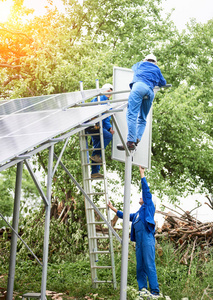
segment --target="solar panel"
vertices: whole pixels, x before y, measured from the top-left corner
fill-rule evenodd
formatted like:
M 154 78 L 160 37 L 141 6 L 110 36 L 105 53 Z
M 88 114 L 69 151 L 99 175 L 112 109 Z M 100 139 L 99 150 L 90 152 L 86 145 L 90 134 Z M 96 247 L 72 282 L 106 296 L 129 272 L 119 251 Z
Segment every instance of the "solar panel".
M 87 107 L 74 108 L 75 104 L 82 102 L 95 97 L 99 94 L 106 91 L 105 89 L 94 89 L 88 90 L 60 94 L 47 95 L 10 100 L 5 103 L 0 104 L 0 165 L 4 164 L 19 155 L 31 150 L 35 147 L 40 145 L 48 140 L 68 131 L 98 115 L 107 111 L 110 107 L 107 105 L 102 105 Z M 111 107 L 117 106 L 114 103 Z
M 92 89 L 94 90 L 89 90 L 67 93 L 51 95 L 33 97 L 17 99 L 10 100 L 6 103 L 0 104 L 0 114 L 1 118 L 8 115 L 20 112 L 27 113 L 25 112 L 42 111 L 58 109 L 61 109 L 72 106 L 82 101 L 85 101 L 99 94 L 103 89 L 96 90 Z
M 25 152 L 30 150 L 46 141 L 59 135 L 105 112 L 109 109 L 109 105 L 100 105 L 97 106 L 73 108 L 65 110 L 56 110 L 48 112 L 42 112 L 18 113 L 11 115 L 4 119 L 0 120 L 0 126 L 1 130 L 0 139 L 0 165 Z

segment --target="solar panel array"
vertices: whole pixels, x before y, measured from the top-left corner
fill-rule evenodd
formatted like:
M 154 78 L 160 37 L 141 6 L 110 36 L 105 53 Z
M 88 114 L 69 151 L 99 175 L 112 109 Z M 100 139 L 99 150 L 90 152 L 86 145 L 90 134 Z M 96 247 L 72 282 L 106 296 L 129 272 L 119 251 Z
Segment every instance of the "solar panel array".
M 14 113 L 22 112 L 22 113 L 48 110 L 61 109 L 72 106 L 80 102 L 96 96 L 102 91 L 100 90 L 96 90 L 88 90 L 81 92 L 80 91 L 76 92 L 59 94 L 33 97 L 16 99 L 11 100 L 6 103 L 0 105 L 0 114 L 1 118 Z
M 81 92 L 77 92 L 44 96 L 16 99 L 9 101 L 0 105 L 0 166 L 20 155 L 49 140 L 67 131 L 72 129 L 96 116 L 105 112 L 109 109 L 109 105 L 102 105 L 87 107 L 72 107 L 76 104 L 96 96 L 103 90 L 88 90 Z

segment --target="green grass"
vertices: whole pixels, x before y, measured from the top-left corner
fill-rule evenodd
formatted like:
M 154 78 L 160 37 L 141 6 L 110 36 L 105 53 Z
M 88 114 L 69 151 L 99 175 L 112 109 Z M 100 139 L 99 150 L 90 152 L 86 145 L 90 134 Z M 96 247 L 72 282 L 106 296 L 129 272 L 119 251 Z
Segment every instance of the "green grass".
M 188 266 L 179 263 L 179 256 L 173 254 L 174 250 L 172 245 L 168 242 L 164 242 L 161 244 L 163 251 L 163 255 L 159 257 L 156 250 L 156 262 L 159 285 L 162 293 L 169 296 L 173 300 L 179 300 L 186 296 L 190 300 L 200 300 L 203 295 L 203 300 L 212 299 L 213 284 L 212 282 L 213 274 L 213 261 L 211 256 L 204 262 L 199 260 L 199 248 L 195 254 L 191 268 L 191 275 L 188 275 Z M 118 289 L 114 290 L 110 284 L 106 285 L 100 285 L 98 289 L 92 288 L 89 258 L 87 253 L 73 257 L 72 261 L 64 261 L 57 264 L 50 261 L 48 265 L 47 290 L 63 293 L 63 299 L 112 299 L 117 300 L 120 296 L 119 286 L 120 282 L 121 255 L 120 251 L 115 251 L 116 274 L 118 283 Z M 42 273 L 41 267 L 35 262 L 30 260 L 26 261 L 17 257 L 14 290 L 16 293 L 16 299 L 25 292 L 40 292 Z M 128 285 L 130 288 L 127 294 L 129 300 L 136 299 L 134 294 L 133 289 L 137 289 L 135 251 L 134 246 L 131 242 L 129 249 L 128 278 Z M 0 274 L 4 275 L 0 277 L 0 286 L 6 289 L 8 272 L 8 258 L 0 258 Z M 99 277 L 103 277 L 102 273 Z

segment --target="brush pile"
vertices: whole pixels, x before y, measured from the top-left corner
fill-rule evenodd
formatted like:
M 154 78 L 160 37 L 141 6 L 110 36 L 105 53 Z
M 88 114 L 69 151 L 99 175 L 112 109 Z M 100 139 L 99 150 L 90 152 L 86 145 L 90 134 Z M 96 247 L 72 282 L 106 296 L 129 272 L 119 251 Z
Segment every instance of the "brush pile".
M 157 229 L 156 236 L 157 239 L 161 237 L 167 238 L 174 242 L 176 246 L 175 252 L 181 252 L 181 258 L 180 263 L 190 265 L 193 259 L 195 249 L 200 249 L 200 255 L 199 255 L 202 259 L 207 260 L 209 254 L 213 246 L 213 222 L 203 223 L 192 216 L 191 212 L 182 210 L 183 214 L 180 213 L 170 208 L 171 211 L 167 213 L 165 212 L 157 211 L 155 212 L 165 215 L 165 221 L 162 227 Z

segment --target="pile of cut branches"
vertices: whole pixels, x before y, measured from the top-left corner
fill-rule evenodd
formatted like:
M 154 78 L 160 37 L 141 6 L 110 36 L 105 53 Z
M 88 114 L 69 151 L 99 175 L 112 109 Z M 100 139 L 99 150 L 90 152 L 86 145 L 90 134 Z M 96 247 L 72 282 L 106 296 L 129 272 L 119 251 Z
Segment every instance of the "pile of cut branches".
M 180 263 L 182 263 L 190 266 L 196 249 L 200 250 L 199 256 L 206 261 L 208 259 L 208 255 L 210 251 L 213 246 L 213 222 L 203 223 L 191 215 L 191 211 L 185 211 L 178 207 L 182 212 L 182 214 L 172 209 L 168 212 L 156 211 L 156 213 L 164 214 L 165 218 L 164 223 L 162 227 L 157 229 L 156 238 L 166 237 L 176 244 L 176 248 L 175 253 L 180 251 L 181 255 Z M 189 275 L 190 273 L 190 267 L 189 269 Z M 169 207 L 164 206 L 165 208 Z

